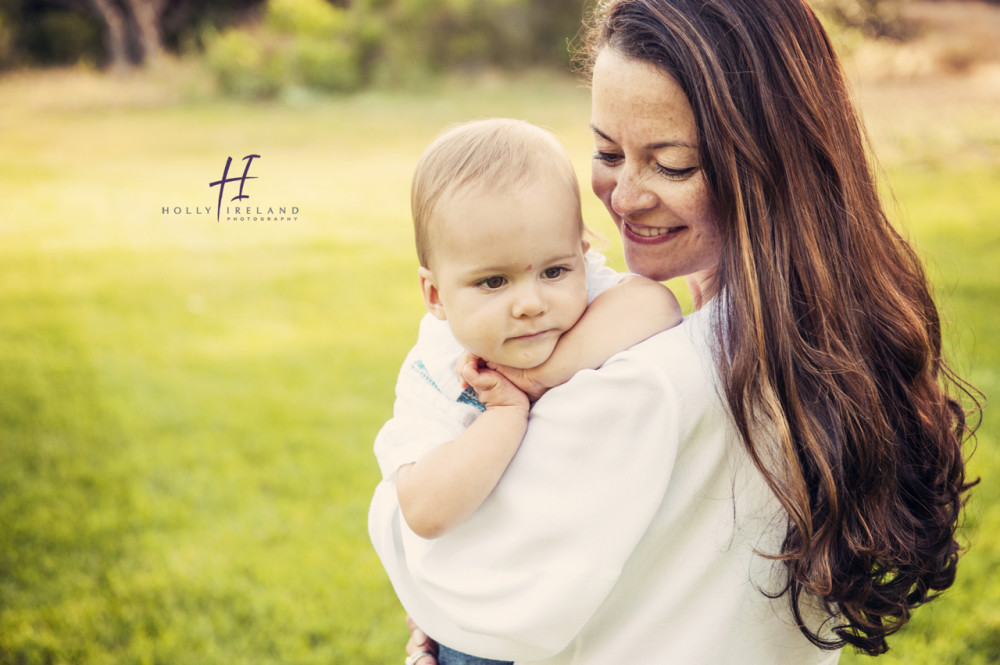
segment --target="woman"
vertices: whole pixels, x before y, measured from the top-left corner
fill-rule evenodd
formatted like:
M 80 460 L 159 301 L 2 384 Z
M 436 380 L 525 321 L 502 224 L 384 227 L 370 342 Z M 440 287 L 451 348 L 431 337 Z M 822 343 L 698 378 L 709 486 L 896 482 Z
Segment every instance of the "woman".
M 659 280 L 685 275 L 698 310 L 680 326 L 624 353 L 597 372 L 577 377 L 596 398 L 592 404 L 563 404 L 557 388 L 536 403 L 528 436 L 493 499 L 464 536 L 501 531 L 506 520 L 540 520 L 535 536 L 465 559 L 460 545 L 426 553 L 415 567 L 401 563 L 393 581 L 407 587 L 417 624 L 470 650 L 486 645 L 492 656 L 549 662 L 834 663 L 845 644 L 878 655 L 915 608 L 953 583 L 960 548 L 954 534 L 968 488 L 960 445 L 969 433 L 962 408 L 950 391 L 968 392 L 942 360 L 939 318 L 918 258 L 885 218 L 861 127 L 831 44 L 803 0 L 611 0 L 600 7 L 590 33 L 595 154 L 592 184 L 620 230 L 629 269 Z M 474 589 L 474 566 L 506 568 L 511 582 L 502 588 Z M 541 467 L 553 475 L 554 491 L 524 502 Z M 541 465 L 563 448 L 570 479 Z M 607 420 L 611 408 L 615 430 L 611 440 L 591 442 Z M 407 650 L 419 655 L 417 632 Z M 432 653 L 410 660 L 433 664 Z M 573 437 L 588 443 L 573 451 Z

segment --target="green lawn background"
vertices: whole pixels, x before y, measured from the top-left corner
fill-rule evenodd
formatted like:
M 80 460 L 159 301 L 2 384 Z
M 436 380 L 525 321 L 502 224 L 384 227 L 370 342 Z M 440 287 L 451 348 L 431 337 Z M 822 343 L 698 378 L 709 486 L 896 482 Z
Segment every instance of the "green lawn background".
M 425 144 L 449 122 L 492 115 L 515 116 L 549 127 L 564 141 L 585 184 L 589 173 L 588 92 L 574 81 L 544 75 L 439 84 L 425 91 L 368 93 L 341 100 L 299 98 L 268 105 L 241 105 L 185 93 L 162 96 L 144 79 L 116 81 L 65 73 L 0 79 L 0 663 L 396 663 L 405 640 L 403 616 L 366 538 L 366 507 L 378 474 L 370 448 L 375 432 L 391 411 L 393 380 L 422 314 L 408 213 L 410 171 Z M 997 306 L 1000 296 L 1000 120 L 995 103 L 962 99 L 957 91 L 875 87 L 861 90 L 872 133 L 897 198 L 899 215 L 927 261 L 944 313 L 954 365 L 985 393 L 996 395 L 1000 354 Z M 970 507 L 965 538 L 971 546 L 955 586 L 894 639 L 885 663 L 991 663 L 1000 661 L 1000 510 L 997 506 L 997 425 L 986 417 L 970 470 L 984 479 Z M 218 193 L 207 184 L 219 178 L 227 155 L 235 160 L 257 152 L 247 190 L 251 204 L 298 205 L 297 221 L 216 221 L 214 215 L 162 215 L 162 207 L 215 206 Z M 622 267 L 618 244 L 605 213 L 584 185 L 585 217 L 606 236 L 611 264 Z

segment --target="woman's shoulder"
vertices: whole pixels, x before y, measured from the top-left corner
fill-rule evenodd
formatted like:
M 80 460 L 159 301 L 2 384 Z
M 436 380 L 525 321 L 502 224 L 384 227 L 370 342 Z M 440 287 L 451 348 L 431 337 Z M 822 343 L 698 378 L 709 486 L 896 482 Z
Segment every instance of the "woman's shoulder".
M 641 372 L 661 372 L 673 377 L 685 376 L 689 378 L 699 377 L 710 378 L 714 373 L 710 319 L 710 313 L 700 310 L 685 316 L 679 325 L 657 334 L 638 344 L 615 355 L 606 362 L 602 369 L 611 367 L 615 364 L 624 364 L 634 371 Z
M 609 427 L 626 420 L 649 421 L 653 416 L 666 418 L 672 428 L 682 433 L 690 426 L 695 426 L 706 416 L 714 417 L 723 413 L 712 358 L 700 316 L 696 314 L 675 327 L 654 336 L 612 357 L 598 369 L 578 372 L 569 382 L 551 390 L 536 403 L 532 410 L 532 419 L 542 415 L 564 423 L 570 420 L 587 420 L 591 413 L 616 415 L 606 419 Z M 655 426 L 643 430 L 662 436 Z

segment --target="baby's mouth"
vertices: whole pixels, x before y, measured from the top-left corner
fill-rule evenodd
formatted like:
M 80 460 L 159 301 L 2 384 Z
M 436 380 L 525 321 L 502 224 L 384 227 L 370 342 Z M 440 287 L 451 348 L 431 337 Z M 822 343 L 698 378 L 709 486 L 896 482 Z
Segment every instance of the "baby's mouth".
M 550 331 L 547 329 L 532 333 L 528 333 L 514 337 L 511 339 L 520 340 L 525 340 L 541 336 Z

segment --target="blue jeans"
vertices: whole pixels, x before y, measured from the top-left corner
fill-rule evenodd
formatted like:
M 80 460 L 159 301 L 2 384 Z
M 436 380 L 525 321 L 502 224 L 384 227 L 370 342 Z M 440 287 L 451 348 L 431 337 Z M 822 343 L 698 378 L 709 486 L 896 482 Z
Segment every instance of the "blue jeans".
M 453 650 L 443 645 L 439 645 L 438 661 L 438 665 L 514 665 L 509 661 L 501 661 L 477 657 Z

